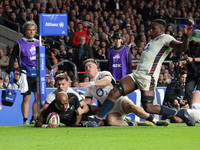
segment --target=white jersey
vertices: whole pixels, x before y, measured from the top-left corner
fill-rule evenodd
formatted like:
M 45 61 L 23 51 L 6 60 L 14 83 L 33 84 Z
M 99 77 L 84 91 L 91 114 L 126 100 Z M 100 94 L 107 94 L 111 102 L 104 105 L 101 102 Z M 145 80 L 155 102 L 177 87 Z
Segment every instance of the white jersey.
M 46 103 L 50 104 L 53 100 L 55 100 L 57 92 L 58 93 L 59 92 L 58 89 L 55 89 L 54 91 L 49 94 L 46 98 Z M 68 89 L 66 93 L 74 93 L 79 99 L 80 102 L 82 99 L 80 95 L 75 91 L 73 89 L 69 87 L 68 88 Z
M 150 74 L 152 76 L 157 80 L 160 72 L 161 66 L 163 62 L 171 50 L 171 48 L 169 45 L 172 40 L 177 41 L 175 38 L 170 35 L 166 34 L 163 34 L 151 40 L 145 47 L 141 56 L 140 62 L 139 62 L 137 67 L 136 72 L 139 71 L 146 72 L 146 74 Z
M 102 105 L 103 103 L 107 97 L 109 93 L 113 88 L 112 81 L 108 86 L 102 87 L 94 86 L 87 88 L 86 87 L 85 95 L 86 99 L 88 97 L 92 97 L 90 98 L 94 97 L 98 100 L 99 100 Z M 107 71 L 101 71 L 99 72 L 98 72 L 94 79 L 91 79 L 91 81 L 96 81 L 101 79 L 105 77 L 106 76 L 108 76 L 112 77 L 113 81 L 115 82 L 114 78 L 113 78 L 111 73 Z

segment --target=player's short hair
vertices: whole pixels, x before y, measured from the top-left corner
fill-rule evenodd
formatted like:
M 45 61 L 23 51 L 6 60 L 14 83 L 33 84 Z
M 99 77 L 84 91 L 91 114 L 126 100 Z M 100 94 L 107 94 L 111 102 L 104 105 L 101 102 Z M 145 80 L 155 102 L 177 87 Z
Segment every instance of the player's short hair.
M 84 61 L 83 62 L 84 67 L 86 63 L 91 62 L 97 65 L 97 61 L 95 59 L 91 58 L 88 59 Z
M 56 76 L 55 80 L 58 81 L 56 80 L 61 80 L 66 79 L 66 81 L 69 81 L 69 76 L 65 73 L 61 73 L 57 75 Z
M 166 22 L 162 19 L 156 19 L 152 22 L 155 22 L 161 25 L 165 28 L 166 28 Z
M 25 32 L 27 28 L 29 25 L 34 26 L 36 31 L 37 31 L 37 26 L 35 22 L 33 21 L 28 21 L 23 24 L 22 32 L 25 37 Z

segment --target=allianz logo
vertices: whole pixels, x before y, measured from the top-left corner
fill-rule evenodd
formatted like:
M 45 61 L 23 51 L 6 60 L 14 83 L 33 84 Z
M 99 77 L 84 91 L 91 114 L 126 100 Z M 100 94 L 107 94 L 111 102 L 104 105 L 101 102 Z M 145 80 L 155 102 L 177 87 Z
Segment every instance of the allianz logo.
M 6 97 L 6 100 L 10 100 L 13 101 L 13 99 L 9 97 Z
M 50 22 L 46 22 L 45 25 L 45 26 L 54 27 L 58 27 L 63 28 L 64 27 L 64 23 L 63 22 L 55 23 Z

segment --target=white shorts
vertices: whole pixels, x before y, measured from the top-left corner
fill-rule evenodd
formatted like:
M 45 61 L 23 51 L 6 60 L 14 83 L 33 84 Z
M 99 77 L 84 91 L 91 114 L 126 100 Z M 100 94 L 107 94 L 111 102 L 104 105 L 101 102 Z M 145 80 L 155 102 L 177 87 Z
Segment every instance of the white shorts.
M 129 74 L 130 78 L 131 77 L 138 87 L 138 89 L 145 91 L 155 90 L 155 87 L 157 83 L 157 79 L 155 82 L 155 79 L 150 75 L 145 72 L 147 71 L 139 71 Z
M 121 96 L 116 102 L 113 108 L 109 113 L 112 113 L 117 112 L 121 114 L 122 116 L 122 118 L 126 116 L 127 115 L 129 114 L 125 114 L 123 111 L 122 104 L 123 101 L 131 102 L 134 103 L 126 96 Z
M 193 103 L 191 108 L 194 109 L 200 109 L 200 103 Z
M 189 109 L 187 110 L 189 114 L 195 121 L 195 122 L 199 122 L 200 124 L 200 109 Z

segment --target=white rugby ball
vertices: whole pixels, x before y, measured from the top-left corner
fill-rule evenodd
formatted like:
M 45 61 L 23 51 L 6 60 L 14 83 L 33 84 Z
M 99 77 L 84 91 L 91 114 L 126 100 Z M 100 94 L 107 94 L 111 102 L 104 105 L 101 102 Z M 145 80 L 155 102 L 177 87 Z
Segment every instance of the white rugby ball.
M 60 122 L 60 118 L 59 115 L 55 112 L 51 112 L 47 117 L 46 120 L 46 124 L 51 125 L 49 124 L 54 124 L 57 128 Z

